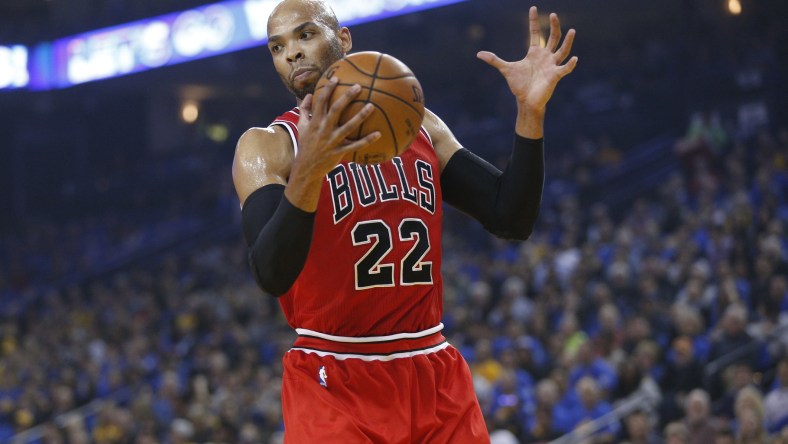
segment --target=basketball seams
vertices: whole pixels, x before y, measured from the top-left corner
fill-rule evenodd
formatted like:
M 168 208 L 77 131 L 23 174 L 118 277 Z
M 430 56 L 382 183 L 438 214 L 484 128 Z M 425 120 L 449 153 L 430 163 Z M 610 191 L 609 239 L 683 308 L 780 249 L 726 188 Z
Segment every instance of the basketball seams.
M 418 114 L 421 115 L 422 113 L 419 109 L 406 100 L 396 95 L 384 90 L 373 88 L 372 85 L 368 86 L 360 85 L 363 90 L 369 90 L 368 98 L 362 101 L 365 103 L 368 103 L 370 99 L 372 92 L 379 93 L 388 96 L 401 102 L 410 108 Z M 341 86 L 350 87 L 356 84 L 354 83 L 337 83 L 337 87 Z M 315 93 L 320 89 L 324 87 L 322 85 L 316 89 Z M 351 103 L 356 103 L 360 101 L 355 100 Z M 378 79 L 385 80 L 384 78 L 378 77 Z
M 386 112 L 379 105 L 374 102 L 370 102 L 377 108 L 384 118 L 388 127 L 393 140 L 394 150 L 394 157 L 399 154 L 399 146 L 396 133 Z
M 401 102 L 410 108 L 419 115 L 423 115 L 423 111 L 421 111 L 416 107 L 406 100 L 396 95 L 384 90 L 379 89 L 375 89 L 370 86 L 370 89 L 373 90 L 377 93 L 382 94 L 397 100 Z
M 374 86 L 377 79 L 377 75 L 383 58 L 383 54 L 380 54 L 376 63 L 375 69 L 372 75 L 371 74 L 372 79 L 370 84 L 368 88 L 370 89 L 369 93 L 367 96 L 366 102 L 369 103 L 372 94 L 372 90 L 374 90 Z
M 372 76 L 375 74 L 366 72 L 360 68 L 354 63 L 346 57 L 342 59 L 342 60 L 358 71 L 358 72 L 367 76 Z M 377 65 L 376 68 L 377 70 Z
M 386 112 L 379 105 L 372 103 L 379 110 L 386 121 L 390 131 L 393 141 L 393 147 L 394 153 L 392 157 L 399 155 L 399 147 L 397 139 L 397 135 Z M 366 102 L 371 103 L 372 94 L 375 90 L 374 86 L 377 79 L 381 64 L 383 60 L 384 54 L 380 53 L 378 58 L 369 88 L 369 93 Z
M 423 121 L 423 114 L 418 109 L 411 107 L 404 109 L 400 109 L 399 112 L 405 114 L 409 112 L 412 113 L 412 118 L 416 121 Z M 377 106 L 381 107 L 385 106 L 381 102 L 395 97 L 390 97 L 389 93 L 386 97 L 377 97 L 373 96 L 373 101 L 371 102 Z M 396 143 L 396 135 L 392 125 L 387 114 L 381 109 L 381 111 L 387 120 L 387 123 L 392 130 L 392 135 L 395 139 Z M 397 155 L 407 147 L 405 146 L 400 147 L 397 142 Z M 417 137 L 421 126 L 414 128 Z M 376 89 L 375 93 L 379 94 L 382 92 Z
M 365 105 L 370 102 L 371 97 L 374 86 L 379 69 L 383 58 L 383 54 L 380 54 L 376 63 L 374 72 L 371 75 L 371 81 L 369 87 L 369 92 L 365 101 L 364 100 Z M 360 139 L 363 133 L 364 123 L 362 123 L 359 127 L 356 135 L 356 139 Z M 354 161 L 356 156 L 354 152 Z
M 403 74 L 392 76 L 386 76 L 376 75 L 378 67 L 376 67 L 376 72 L 370 73 L 365 71 L 358 66 L 349 59 L 344 57 L 343 61 L 345 62 L 360 73 L 367 76 L 375 76 L 379 79 L 384 80 L 396 80 L 406 78 L 416 77 L 412 72 L 408 72 Z M 379 66 L 382 55 L 379 59 Z
M 415 75 L 411 74 L 402 74 L 404 75 L 392 76 L 377 76 L 378 79 L 383 80 L 397 80 L 407 78 L 415 78 Z

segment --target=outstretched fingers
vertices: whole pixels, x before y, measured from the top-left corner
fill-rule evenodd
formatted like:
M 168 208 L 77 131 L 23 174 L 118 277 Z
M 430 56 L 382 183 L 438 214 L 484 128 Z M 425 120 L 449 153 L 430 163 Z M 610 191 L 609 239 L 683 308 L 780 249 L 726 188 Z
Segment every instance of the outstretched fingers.
M 563 77 L 571 73 L 575 68 L 578 62 L 578 56 L 572 56 L 567 63 L 558 67 L 557 71 L 559 76 Z
M 536 6 L 532 6 L 529 10 L 529 47 L 540 47 L 541 45 L 542 36 L 541 31 L 538 20 L 538 11 Z
M 567 33 L 566 37 L 561 45 L 555 53 L 555 58 L 557 63 L 561 63 L 568 57 L 572 47 L 576 32 L 574 29 L 570 29 Z
M 500 71 L 504 69 L 509 63 L 500 58 L 495 54 L 491 52 L 487 51 L 481 51 L 477 53 L 477 58 L 485 62 L 494 67 Z
M 546 48 L 551 52 L 555 52 L 562 35 L 560 24 L 557 14 L 551 13 L 549 17 L 550 21 L 550 32 L 548 40 L 546 44 Z

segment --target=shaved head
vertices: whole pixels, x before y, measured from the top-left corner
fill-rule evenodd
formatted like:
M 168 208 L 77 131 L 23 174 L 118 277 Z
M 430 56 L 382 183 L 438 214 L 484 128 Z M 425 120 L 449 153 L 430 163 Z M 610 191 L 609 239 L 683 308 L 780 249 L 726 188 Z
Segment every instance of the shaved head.
M 340 31 L 339 22 L 332 8 L 323 0 L 282 0 L 274 9 L 268 19 L 268 31 L 270 36 L 272 22 L 277 20 L 283 15 L 296 13 L 311 17 L 314 21 L 322 24 L 334 31 Z

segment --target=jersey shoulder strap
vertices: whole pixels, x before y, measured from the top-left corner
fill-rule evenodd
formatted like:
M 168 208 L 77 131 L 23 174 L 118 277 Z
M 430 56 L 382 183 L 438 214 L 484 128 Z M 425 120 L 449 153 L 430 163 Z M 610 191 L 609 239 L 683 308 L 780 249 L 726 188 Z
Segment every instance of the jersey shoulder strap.
M 300 117 L 300 110 L 296 107 L 275 118 L 268 127 L 279 126 L 283 127 L 288 133 L 290 135 L 294 150 L 294 154 L 297 155 L 298 151 L 298 129 L 297 125 Z

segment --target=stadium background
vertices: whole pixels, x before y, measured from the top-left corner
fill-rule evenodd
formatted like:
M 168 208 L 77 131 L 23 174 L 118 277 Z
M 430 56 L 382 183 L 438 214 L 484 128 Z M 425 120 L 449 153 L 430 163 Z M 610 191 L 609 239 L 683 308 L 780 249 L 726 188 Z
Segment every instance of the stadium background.
M 546 116 L 547 180 L 540 219 L 532 239 L 520 245 L 491 239 L 476 223 L 450 210 L 446 213 L 444 251 L 446 334 L 469 360 L 494 442 L 725 442 L 787 442 L 783 430 L 788 418 L 788 305 L 786 220 L 788 216 L 787 36 L 785 3 L 775 0 L 535 1 L 541 13 L 558 12 L 565 30 L 574 26 L 579 67 L 558 88 Z M 255 289 L 246 265 L 230 171 L 235 140 L 247 127 L 264 125 L 292 104 L 262 46 L 201 60 L 50 91 L 0 90 L 0 442 L 84 443 L 279 442 L 281 429 L 278 392 L 281 356 L 293 338 L 273 301 Z M 474 57 L 479 49 L 491 50 L 507 60 L 523 56 L 528 1 L 472 0 L 352 27 L 355 51 L 376 50 L 393 54 L 411 66 L 424 87 L 427 105 L 447 122 L 465 146 L 500 165 L 510 148 L 514 104 L 499 74 Z M 200 1 L 4 0 L 0 5 L 0 45 L 36 43 L 206 4 Z M 694 411 L 688 399 L 704 402 L 696 387 L 708 394 L 708 419 Z M 186 105 L 199 107 L 195 122 L 183 121 Z

